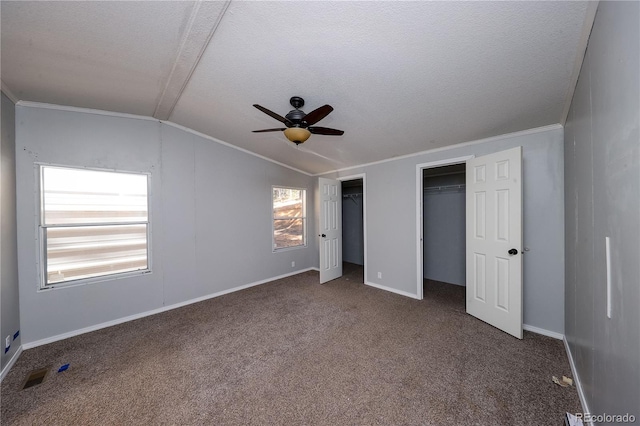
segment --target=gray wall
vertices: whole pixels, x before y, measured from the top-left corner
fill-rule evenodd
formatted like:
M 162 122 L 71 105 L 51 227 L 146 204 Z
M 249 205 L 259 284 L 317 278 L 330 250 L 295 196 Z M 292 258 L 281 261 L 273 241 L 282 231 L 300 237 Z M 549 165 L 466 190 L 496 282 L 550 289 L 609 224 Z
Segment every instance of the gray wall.
M 2 93 L 1 100 L 1 140 L 0 153 L 1 161 L 0 170 L 1 194 L 0 205 L 1 237 L 0 256 L 1 260 L 0 271 L 1 276 L 0 297 L 1 301 L 0 328 L 1 369 L 5 367 L 20 345 L 21 335 L 13 342 L 13 336 L 20 328 L 19 294 L 18 283 L 16 217 L 16 193 L 15 186 L 16 180 L 15 169 L 15 108 L 13 102 Z M 5 354 L 5 337 L 11 335 L 12 343 L 9 351 Z
M 463 145 L 451 148 L 323 175 L 327 177 L 335 177 L 366 173 L 367 191 L 367 276 L 370 283 L 381 285 L 408 295 L 416 295 L 417 291 L 416 172 L 416 164 L 460 157 L 472 154 L 478 156 L 519 146 L 523 146 L 524 200 L 524 245 L 531 250 L 524 255 L 524 320 L 525 324 L 560 333 L 564 332 L 564 277 L 563 144 L 563 129 L 559 127 L 547 130 L 525 132 L 520 135 L 497 138 L 481 143 Z M 377 272 L 382 272 L 382 279 L 377 279 Z
M 21 325 L 25 344 L 197 298 L 314 266 L 318 263 L 316 242 L 310 225 L 308 248 L 272 253 L 271 185 L 281 185 L 308 188 L 308 210 L 314 212 L 313 178 L 182 130 L 154 121 L 17 105 L 16 110 L 18 243 L 19 257 Z M 65 288 L 38 291 L 36 232 L 35 162 L 125 170 L 151 173 L 151 188 L 152 274 Z
M 640 417 L 640 232 L 640 134 L 639 130 L 640 102 L 640 4 L 636 2 L 600 2 L 565 129 L 566 258 L 566 336 L 590 413 L 631 414 Z M 611 246 L 612 318 L 606 317 L 606 278 L 605 237 L 609 237 Z
M 356 197 L 352 198 L 343 198 L 342 203 L 343 261 L 360 265 L 364 265 L 363 217 L 363 186 L 343 187 L 343 195 L 350 194 L 360 194 Z
M 466 217 L 466 194 L 464 189 L 447 189 L 440 191 L 429 190 L 426 188 L 452 185 L 465 184 L 465 173 L 426 177 L 423 182 L 424 191 L 423 196 L 423 274 L 424 278 L 453 284 L 465 286 L 466 271 Z

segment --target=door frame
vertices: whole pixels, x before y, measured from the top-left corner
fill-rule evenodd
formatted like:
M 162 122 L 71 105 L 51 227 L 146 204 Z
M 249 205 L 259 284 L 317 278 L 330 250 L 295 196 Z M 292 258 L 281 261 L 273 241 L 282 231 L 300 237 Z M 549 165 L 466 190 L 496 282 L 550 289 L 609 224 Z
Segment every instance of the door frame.
M 346 181 L 353 180 L 362 179 L 363 187 L 363 245 L 364 245 L 363 249 L 364 263 L 363 267 L 364 271 L 364 283 L 368 283 L 367 276 L 367 214 L 366 191 L 366 173 L 359 173 L 361 174 L 356 174 L 342 177 L 338 177 L 337 180 L 341 181 Z
M 423 241 L 423 191 L 423 170 L 426 169 L 450 165 L 463 164 L 469 160 L 475 158 L 474 154 L 465 156 L 440 160 L 423 163 L 416 165 L 416 228 L 417 268 L 417 286 L 416 297 L 419 301 L 423 299 L 423 291 L 424 273 L 423 268 L 424 264 Z

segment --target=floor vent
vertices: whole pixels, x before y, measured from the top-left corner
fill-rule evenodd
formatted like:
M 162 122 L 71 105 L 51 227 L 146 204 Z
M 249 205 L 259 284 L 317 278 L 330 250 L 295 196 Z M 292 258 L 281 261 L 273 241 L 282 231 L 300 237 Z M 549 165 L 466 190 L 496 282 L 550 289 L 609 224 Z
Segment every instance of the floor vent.
M 26 389 L 40 384 L 44 381 L 50 369 L 49 367 L 37 370 L 31 372 L 26 379 L 22 389 Z

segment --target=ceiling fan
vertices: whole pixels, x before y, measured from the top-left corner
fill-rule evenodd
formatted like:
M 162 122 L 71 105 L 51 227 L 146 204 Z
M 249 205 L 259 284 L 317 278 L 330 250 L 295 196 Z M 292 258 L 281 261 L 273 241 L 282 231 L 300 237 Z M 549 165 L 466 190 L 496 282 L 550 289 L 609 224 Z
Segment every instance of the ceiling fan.
M 283 131 L 288 140 L 298 145 L 304 142 L 309 138 L 311 134 L 332 135 L 340 136 L 344 134 L 344 131 L 330 128 L 314 126 L 313 125 L 321 120 L 333 111 L 333 107 L 326 105 L 322 106 L 307 114 L 299 109 L 304 106 L 304 100 L 300 97 L 294 96 L 290 98 L 290 103 L 294 108 L 284 117 L 257 104 L 252 105 L 266 114 L 285 124 L 286 128 L 278 128 L 258 130 L 252 131 L 256 133 L 266 132 Z

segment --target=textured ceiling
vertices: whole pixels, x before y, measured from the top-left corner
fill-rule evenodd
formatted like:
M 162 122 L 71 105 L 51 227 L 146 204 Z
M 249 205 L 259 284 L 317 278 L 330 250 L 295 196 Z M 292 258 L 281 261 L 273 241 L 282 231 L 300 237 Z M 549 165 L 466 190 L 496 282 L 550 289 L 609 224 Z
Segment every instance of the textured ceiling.
M 593 17 L 587 2 L 215 2 L 2 2 L 2 82 L 18 99 L 146 115 L 171 121 L 312 174 L 483 138 L 562 122 L 567 97 L 572 93 L 576 70 L 584 50 L 585 34 Z M 250 130 L 280 127 L 280 123 L 252 107 L 255 102 L 284 116 L 291 108 L 288 101 L 293 94 L 304 97 L 306 113 L 328 102 L 336 109 L 317 125 L 345 130 L 344 137 L 314 135 L 300 148 L 286 141 L 281 132 L 254 134 Z

